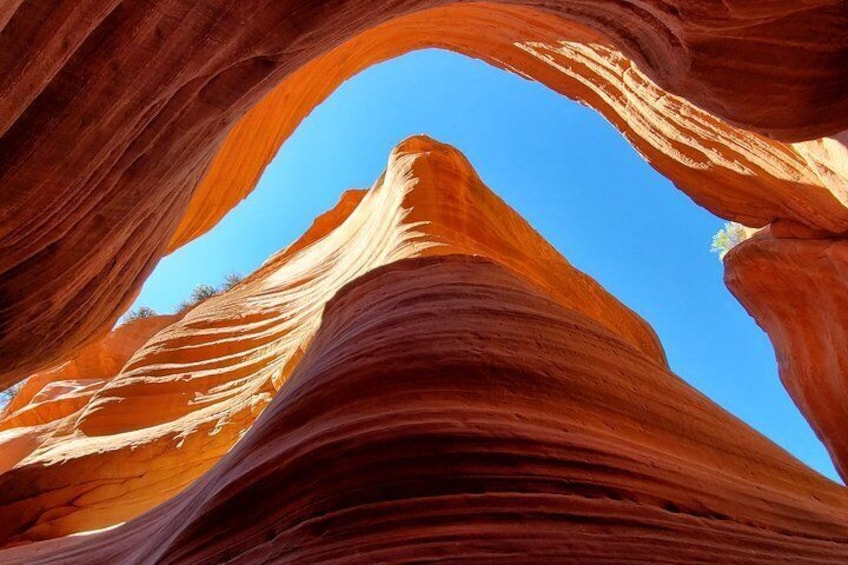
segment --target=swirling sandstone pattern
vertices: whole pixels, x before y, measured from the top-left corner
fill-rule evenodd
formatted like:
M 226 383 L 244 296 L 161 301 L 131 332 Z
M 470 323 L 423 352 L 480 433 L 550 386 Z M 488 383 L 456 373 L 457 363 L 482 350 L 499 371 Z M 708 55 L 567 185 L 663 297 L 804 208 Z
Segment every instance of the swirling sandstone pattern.
M 117 374 L 133 353 L 155 333 L 178 318 L 177 316 L 159 316 L 137 320 L 120 327 L 101 340 L 83 349 L 77 357 L 52 370 L 31 376 L 21 389 L 5 408 L 0 418 L 0 474 L 10 470 L 32 453 L 48 444 L 65 441 L 74 430 L 74 422 L 93 395 Z
M 86 397 L 60 434 L 0 478 L 0 512 L 10 518 L 0 525 L 0 543 L 16 543 L 49 538 L 117 524 L 167 499 L 203 473 L 243 435 L 299 362 L 321 322 L 323 306 L 344 285 L 372 269 L 404 258 L 451 254 L 486 255 L 524 278 L 546 296 L 605 327 L 658 364 L 665 366 L 665 356 L 651 328 L 588 277 L 576 270 L 483 184 L 463 155 L 451 147 L 421 136 L 405 140 L 393 151 L 384 174 L 370 191 L 348 191 L 334 209 L 318 219 L 303 237 L 230 292 L 208 300 L 152 337 L 127 361 L 109 373 L 114 376 Z M 9 417 L 19 436 L 36 434 L 15 410 Z
M 40 563 L 361 562 L 448 558 L 460 561 L 692 562 L 701 561 L 833 563 L 848 558 L 848 491 L 817 475 L 671 374 L 651 328 L 587 277 L 574 269 L 481 182 L 467 161 L 457 150 L 421 136 L 406 140 L 393 151 L 384 174 L 369 191 L 349 191 L 298 240 L 231 291 L 208 300 L 155 334 L 131 356 L 126 345 L 118 373 L 101 381 L 38 449 L 0 476 L 3 540 L 12 545 L 125 523 L 103 532 L 0 550 L 0 563 Z M 36 435 L 43 428 L 17 420 L 24 406 L 38 406 L 39 386 L 59 380 L 33 378 L 3 424 L 19 436 Z M 136 326 L 129 325 L 90 349 L 101 356 Z M 71 366 L 93 366 L 89 353 Z M 114 364 L 90 374 L 113 375 Z M 147 336 L 163 324 L 150 320 Z
M 724 216 L 758 226 L 780 217 L 835 233 L 848 232 L 844 182 L 827 156 L 844 150 L 819 137 L 848 128 L 845 92 L 848 88 L 848 13 L 842 0 L 708 1 L 583 2 L 577 1 L 455 4 L 451 2 L 346 0 L 335 3 L 184 1 L 146 2 L 83 0 L 75 2 L 9 2 L 0 9 L 0 75 L 6 78 L 0 86 L 0 184 L 5 188 L 0 203 L 0 376 L 5 384 L 72 355 L 112 325 L 165 251 L 201 234 L 250 191 L 277 147 L 309 111 L 347 77 L 373 63 L 420 47 L 437 46 L 467 53 L 538 80 L 600 109 L 658 169 L 703 205 Z M 796 145 L 774 142 L 730 126 L 730 122 L 788 140 L 810 140 Z
M 541 82 L 602 112 L 651 164 L 699 204 L 724 217 L 765 229 L 727 255 L 726 283 L 773 339 L 784 384 L 828 448 L 843 478 L 848 472 L 846 349 L 848 182 L 848 12 L 844 0 L 534 2 L 264 2 L 90 0 L 51 2 L 13 0 L 0 6 L 0 378 L 3 386 L 61 361 L 72 360 L 32 376 L 0 421 L 0 544 L 25 546 L 0 552 L 1 563 L 401 561 L 451 557 L 458 561 L 843 562 L 847 557 L 846 490 L 816 475 L 669 374 L 660 344 L 646 324 L 569 264 L 483 186 L 459 152 L 422 137 L 399 145 L 373 190 L 349 192 L 298 241 L 233 290 L 201 305 L 181 319 L 151 319 L 107 332 L 161 256 L 207 231 L 251 190 L 277 150 L 306 115 L 348 77 L 380 61 L 426 46 L 452 49 Z M 104 534 L 29 543 L 129 521 Z
M 85 538 L 68 538 L 0 552 L 0 562 L 91 563 L 121 562 L 192 563 L 220 562 L 353 563 L 424 561 L 478 562 L 683 563 L 711 561 L 757 563 L 832 563 L 848 559 L 848 500 L 842 487 L 819 477 L 683 383 L 662 366 L 590 318 L 563 307 L 488 258 L 454 255 L 396 261 L 349 282 L 328 304 L 314 341 L 276 398 L 244 438 L 210 472 L 176 498 L 123 527 Z

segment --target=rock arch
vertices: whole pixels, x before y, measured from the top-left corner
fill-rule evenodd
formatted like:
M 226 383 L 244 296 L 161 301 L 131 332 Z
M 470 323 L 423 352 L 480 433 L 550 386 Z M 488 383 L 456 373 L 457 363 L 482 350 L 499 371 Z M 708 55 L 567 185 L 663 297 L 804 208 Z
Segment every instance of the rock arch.
M 0 181 L 3 187 L 0 274 L 0 355 L 6 384 L 70 355 L 110 327 L 164 252 L 206 231 L 251 189 L 278 146 L 310 110 L 346 77 L 375 62 L 425 45 L 455 49 L 529 76 L 600 109 L 656 167 L 700 203 L 722 216 L 757 226 L 781 218 L 830 233 L 846 232 L 844 144 L 824 138 L 796 144 L 778 143 L 722 122 L 720 118 L 791 141 L 836 133 L 846 128 L 846 15 L 839 2 L 820 0 L 800 7 L 794 2 L 659 2 L 453 3 L 412 0 L 388 4 L 349 0 L 338 5 L 279 3 L 258 10 L 253 2 L 143 3 L 88 1 L 57 7 L 38 2 L 6 4 L 1 12 L 4 73 Z
M 727 255 L 727 283 L 774 340 L 785 385 L 829 449 L 843 477 L 848 463 L 848 442 L 844 440 L 846 393 L 846 266 L 848 129 L 848 13 L 838 0 L 789 1 L 607 2 L 584 1 L 475 3 L 345 0 L 335 3 L 128 2 L 92 0 L 53 6 L 47 3 L 12 1 L 0 8 L 0 67 L 3 71 L 0 155 L 0 357 L 4 384 L 79 352 L 110 327 L 162 255 L 205 232 L 251 191 L 265 166 L 304 116 L 346 78 L 374 63 L 423 47 L 450 48 L 532 78 L 597 109 L 618 128 L 647 160 L 698 203 L 724 217 L 765 229 Z M 740 432 L 756 454 L 756 480 L 720 492 L 744 497 L 765 484 L 773 511 L 753 504 L 737 515 L 750 527 L 802 532 L 803 537 L 782 539 L 784 550 L 828 560 L 844 554 L 844 490 L 815 478 L 748 432 Z M 669 383 L 659 348 L 636 320 L 612 331 L 625 349 L 651 365 L 639 377 Z M 671 501 L 662 509 L 690 520 L 726 520 L 719 499 Z M 615 310 L 570 304 L 587 336 Z M 124 423 L 99 417 L 93 409 L 79 420 L 92 436 L 115 433 Z M 511 280 L 503 300 L 524 293 L 533 304 L 551 297 Z M 189 499 L 214 512 L 218 501 L 200 483 Z M 734 428 L 726 416 L 706 407 L 710 420 Z M 119 534 L 147 538 L 144 523 Z M 508 269 L 474 266 L 497 279 Z M 128 399 L 136 383 L 131 377 L 119 384 Z M 653 507 L 656 500 L 642 492 L 635 502 Z M 185 544 L 148 549 L 173 551 L 177 560 Z M 741 547 L 748 531 L 727 534 Z M 736 477 L 749 477 L 750 469 L 740 460 Z M 697 545 L 701 532 L 696 527 L 686 540 Z M 108 411 L 111 397 L 105 396 L 95 407 Z M 241 406 L 249 426 L 254 405 Z M 187 317 L 184 324 L 203 324 L 203 319 Z M 185 498 L 161 510 L 171 513 Z M 76 541 L 59 544 L 77 552 Z M 802 491 L 785 487 L 795 480 Z

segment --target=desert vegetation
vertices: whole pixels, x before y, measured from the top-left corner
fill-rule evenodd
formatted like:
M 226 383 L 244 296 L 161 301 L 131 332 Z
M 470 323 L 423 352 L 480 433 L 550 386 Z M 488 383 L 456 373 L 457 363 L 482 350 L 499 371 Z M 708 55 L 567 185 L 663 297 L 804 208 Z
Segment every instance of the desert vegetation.
M 723 227 L 713 237 L 710 251 L 718 255 L 719 260 L 723 260 L 727 253 L 734 247 L 743 241 L 748 237 L 745 227 L 737 222 L 726 222 Z

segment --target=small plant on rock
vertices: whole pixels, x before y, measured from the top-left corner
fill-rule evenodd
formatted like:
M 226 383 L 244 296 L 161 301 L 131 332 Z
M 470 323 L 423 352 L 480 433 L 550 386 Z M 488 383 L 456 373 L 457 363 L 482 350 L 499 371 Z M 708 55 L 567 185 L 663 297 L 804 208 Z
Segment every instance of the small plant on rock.
M 243 281 L 245 278 L 244 276 L 238 273 L 233 272 L 226 275 L 224 282 L 222 285 L 222 290 L 229 290 L 233 288 Z
M 9 404 L 17 395 L 23 387 L 26 381 L 21 381 L 10 386 L 4 390 L 0 391 L 0 415 L 5 411 Z
M 122 319 L 124 324 L 136 320 L 145 318 L 149 318 L 157 315 L 156 311 L 149 307 L 143 306 L 131 310 L 124 314 Z
M 748 237 L 744 226 L 735 222 L 726 222 L 723 228 L 714 235 L 712 240 L 711 251 L 718 254 L 719 260 L 723 260 L 727 253 L 734 247 L 743 241 Z
M 177 310 L 180 313 L 184 313 L 201 303 L 218 294 L 220 291 L 211 285 L 203 284 L 199 284 L 193 289 L 189 298 L 178 305 Z

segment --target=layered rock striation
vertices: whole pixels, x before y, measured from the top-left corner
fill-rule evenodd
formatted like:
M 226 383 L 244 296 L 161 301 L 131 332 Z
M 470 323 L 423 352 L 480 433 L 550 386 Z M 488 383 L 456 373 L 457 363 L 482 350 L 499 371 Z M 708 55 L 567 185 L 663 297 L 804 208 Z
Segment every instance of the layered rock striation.
M 73 362 L 64 389 L 96 373 L 100 380 L 48 438 L 0 475 L 3 549 L 0 563 L 394 562 L 445 558 L 470 562 L 649 562 L 834 563 L 848 559 L 848 491 L 807 468 L 671 373 L 651 327 L 563 258 L 482 183 L 465 158 L 453 148 L 420 135 L 404 141 L 391 153 L 386 170 L 369 191 L 349 191 L 298 240 L 233 289 L 208 300 L 177 319 L 121 327 L 93 349 L 104 359 L 112 347 L 127 343 L 101 371 L 91 355 Z M 33 377 L 0 424 L 21 437 L 58 419 L 15 420 L 59 379 Z M 133 331 L 144 344 L 118 339 Z M 67 534 L 112 527 L 79 537 Z
M 393 561 L 453 557 L 467 561 L 842 562 L 846 558 L 845 489 L 819 477 L 672 376 L 653 330 L 592 280 L 576 270 L 486 188 L 458 151 L 420 136 L 401 143 L 371 191 L 350 191 L 297 242 L 273 258 L 241 285 L 182 316 L 143 320 L 109 331 L 161 257 L 207 231 L 252 190 L 266 165 L 306 115 L 347 78 L 376 63 L 419 48 L 449 48 L 537 81 L 602 113 L 649 163 L 701 206 L 761 231 L 726 255 L 726 283 L 774 342 L 783 383 L 830 452 L 843 478 L 848 472 L 846 349 L 848 186 L 848 16 L 844 0 L 536 2 L 366 1 L 292 3 L 92 0 L 64 3 L 10 1 L 0 6 L 0 346 L 0 387 L 28 377 L 24 389 L 0 417 L 0 540 L 0 563 Z M 62 537 L 106 527 L 111 531 L 82 537 Z
M 114 330 L 103 339 L 83 349 L 77 357 L 51 370 L 31 376 L 5 407 L 0 415 L 0 473 L 4 473 L 18 465 L 21 461 L 50 444 L 67 441 L 74 432 L 74 423 L 91 398 L 115 376 L 136 350 L 144 344 L 153 334 L 174 321 L 179 316 L 157 316 L 133 321 Z
M 697 201 L 722 216 L 760 227 L 780 217 L 837 235 L 848 231 L 844 178 L 836 162 L 844 157 L 844 138 L 833 137 L 848 128 L 845 92 L 848 88 L 848 14 L 841 0 L 752 2 L 748 0 L 666 1 L 460 3 L 422 0 L 289 3 L 205 1 L 202 5 L 178 0 L 143 2 L 88 0 L 63 4 L 11 1 L 0 9 L 0 184 L 5 188 L 0 203 L 0 382 L 10 383 L 78 353 L 81 347 L 105 335 L 163 254 L 206 231 L 252 190 L 262 170 L 297 124 L 344 79 L 375 63 L 417 48 L 438 47 L 465 53 L 539 81 L 602 112 L 650 162 Z
M 243 436 L 300 362 L 322 322 L 323 306 L 346 284 L 373 269 L 406 258 L 460 254 L 487 256 L 523 278 L 545 295 L 604 326 L 658 364 L 666 365 L 663 350 L 650 327 L 592 280 L 569 265 L 562 256 L 484 185 L 463 155 L 451 147 L 420 135 L 403 141 L 391 154 L 385 172 L 369 191 L 347 191 L 335 208 L 316 220 L 307 233 L 231 291 L 207 300 L 151 337 L 102 380 L 85 397 L 78 397 L 71 420 L 62 420 L 63 434 L 52 433 L 51 439 L 0 477 L 0 511 L 9 518 L 0 525 L 0 543 L 16 544 L 106 527 L 127 520 L 169 498 L 203 473 Z M 14 403 L 5 424 L 17 437 L 43 433 L 23 419 L 22 400 Z M 111 335 L 91 349 L 107 352 L 118 339 Z M 33 377 L 26 387 L 34 393 L 45 379 Z M 89 377 L 84 370 L 75 383 L 83 387 Z M 114 333 L 125 334 L 129 328 L 121 327 Z
M 835 563 L 848 557 L 845 489 L 814 474 L 601 325 L 558 304 L 489 258 L 452 255 L 399 260 L 371 271 L 348 284 L 328 304 L 313 343 L 273 402 L 241 441 L 213 469 L 178 496 L 137 519 L 107 532 L 52 541 L 0 552 L 0 562 L 61 563 L 335 562 L 362 563 L 447 559 L 475 562 L 685 562 L 711 560 L 751 563 Z

